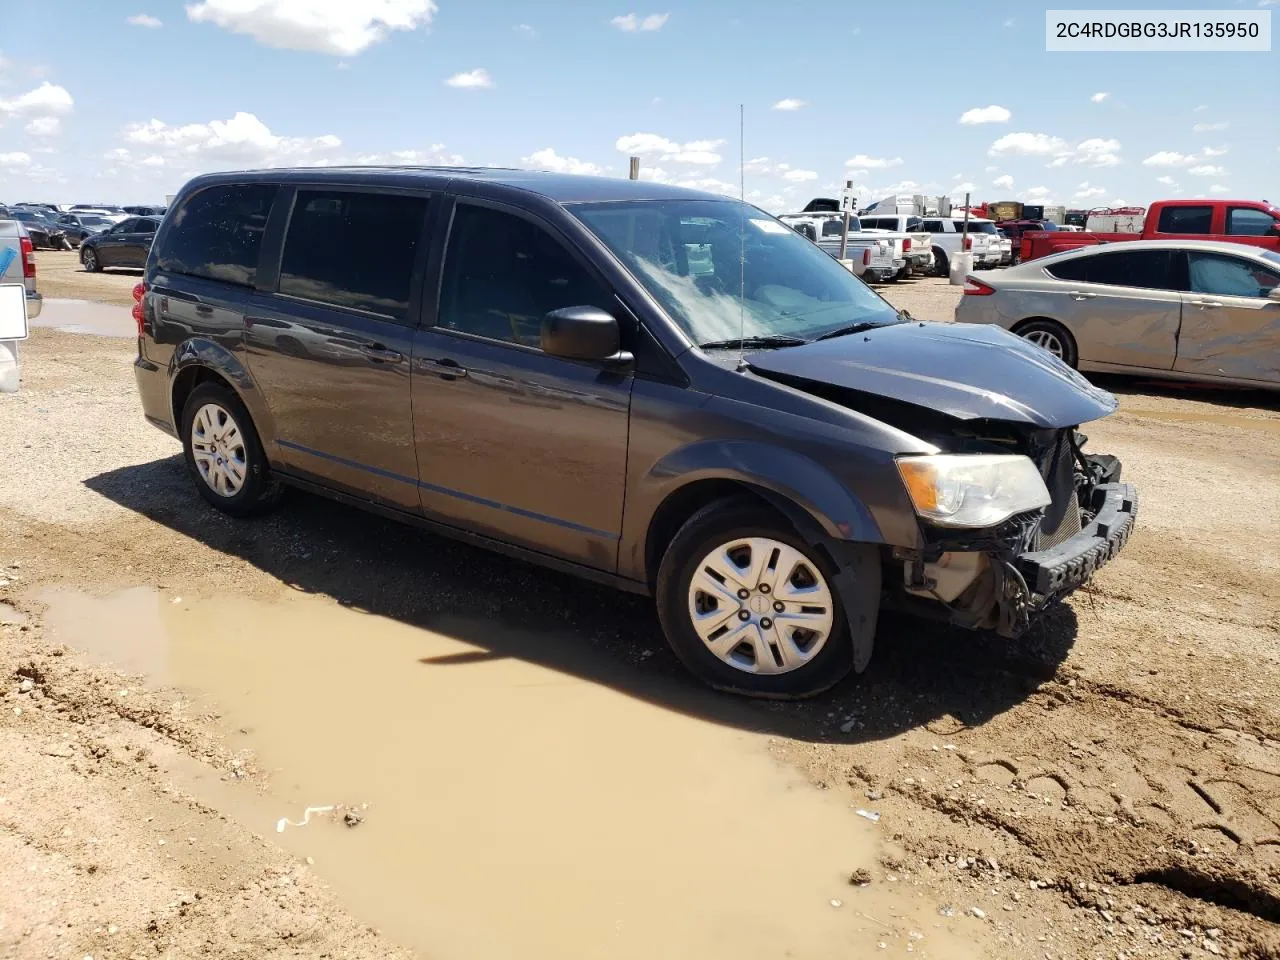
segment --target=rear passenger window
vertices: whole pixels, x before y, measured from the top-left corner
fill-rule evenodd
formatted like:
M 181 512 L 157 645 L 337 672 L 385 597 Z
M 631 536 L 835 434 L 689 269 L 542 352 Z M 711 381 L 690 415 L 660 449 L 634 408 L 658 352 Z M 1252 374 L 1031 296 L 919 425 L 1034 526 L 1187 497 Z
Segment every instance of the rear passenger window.
M 946 231 L 941 220 L 925 220 L 923 223 L 923 230 L 933 233 L 942 233 Z
M 1053 265 L 1047 268 L 1052 275 L 1060 279 L 1116 286 L 1170 290 L 1174 288 L 1170 252 L 1163 250 L 1149 250 L 1105 253 L 1086 256 Z
M 573 306 L 594 306 L 614 313 L 614 298 L 551 234 L 526 219 L 497 210 L 463 203 L 457 206 L 448 242 L 440 302 L 439 325 L 443 328 L 533 347 L 539 347 L 542 319 L 550 311 Z
M 1167 206 L 1162 209 L 1157 228 L 1158 232 L 1173 234 L 1206 235 L 1211 232 L 1213 207 L 1209 206 L 1189 206 Z
M 255 280 L 262 237 L 277 189 L 276 184 L 232 184 L 205 188 L 189 197 L 175 213 L 164 237 L 163 249 L 157 253 L 157 265 L 164 271 L 206 278 L 249 287 Z
M 413 271 L 423 231 L 428 199 L 422 197 L 342 191 L 298 190 L 283 249 L 278 292 L 293 297 L 376 314 L 404 323 L 408 317 Z

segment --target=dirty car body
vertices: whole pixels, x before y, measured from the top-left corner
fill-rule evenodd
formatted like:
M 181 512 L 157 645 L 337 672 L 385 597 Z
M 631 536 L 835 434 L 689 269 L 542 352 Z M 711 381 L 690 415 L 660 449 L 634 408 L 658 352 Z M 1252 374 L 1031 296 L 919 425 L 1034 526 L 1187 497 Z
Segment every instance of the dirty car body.
M 1138 503 L 1115 458 L 1086 454 L 1079 426 L 1112 413 L 1117 402 L 1041 349 L 995 327 L 921 323 L 899 313 L 832 259 L 778 220 L 746 204 L 657 183 L 486 169 L 350 168 L 215 174 L 188 183 L 159 230 L 139 290 L 137 379 L 146 418 L 183 441 L 193 480 L 209 504 L 241 517 L 268 506 L 281 485 L 295 486 L 654 598 L 667 640 L 693 672 L 716 687 L 772 697 L 809 695 L 868 665 L 881 607 L 897 607 L 1016 638 L 1046 607 L 1076 588 L 1125 544 Z M 363 289 L 375 268 L 360 265 L 367 221 L 383 222 L 379 290 Z

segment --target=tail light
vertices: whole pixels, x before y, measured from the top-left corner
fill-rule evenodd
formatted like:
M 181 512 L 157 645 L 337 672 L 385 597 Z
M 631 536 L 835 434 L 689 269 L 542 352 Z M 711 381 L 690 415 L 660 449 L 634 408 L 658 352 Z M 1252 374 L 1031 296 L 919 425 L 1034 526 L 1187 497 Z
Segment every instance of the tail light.
M 33 243 L 29 237 L 20 237 L 20 250 L 24 279 L 34 279 L 36 276 L 36 266 L 34 258 L 34 248 Z
M 143 299 L 149 288 L 148 284 L 144 282 L 140 282 L 135 284 L 132 290 L 132 295 L 135 302 L 131 312 L 136 324 L 138 337 L 143 336 L 144 320 Z
M 905 238 L 903 242 L 903 248 L 904 252 L 908 251 L 912 249 L 912 240 L 909 238 Z
M 866 267 L 870 265 L 872 257 L 871 249 L 869 247 L 864 249 L 862 260 L 863 266 Z
M 970 236 L 965 236 L 963 244 L 963 249 L 966 251 L 971 251 L 973 244 L 973 238 Z
M 963 295 L 970 296 L 986 296 L 995 293 L 995 288 L 971 276 L 967 276 L 963 290 Z

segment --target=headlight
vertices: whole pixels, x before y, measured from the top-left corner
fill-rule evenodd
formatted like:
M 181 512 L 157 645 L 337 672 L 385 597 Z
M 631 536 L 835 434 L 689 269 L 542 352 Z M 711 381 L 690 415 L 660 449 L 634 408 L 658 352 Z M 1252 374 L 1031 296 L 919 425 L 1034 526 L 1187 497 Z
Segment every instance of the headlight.
M 1014 455 L 960 454 L 904 457 L 897 460 L 898 469 L 918 515 L 940 525 L 953 527 L 982 528 L 994 526 L 1016 514 L 1043 508 L 1052 501 L 1036 465 L 1026 456 Z

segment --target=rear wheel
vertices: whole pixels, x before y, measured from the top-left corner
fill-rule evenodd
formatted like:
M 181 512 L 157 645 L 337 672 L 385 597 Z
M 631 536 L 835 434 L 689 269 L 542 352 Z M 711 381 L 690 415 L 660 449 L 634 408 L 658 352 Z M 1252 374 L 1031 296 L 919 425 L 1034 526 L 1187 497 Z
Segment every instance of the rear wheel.
M 82 264 L 86 272 L 100 272 L 102 268 L 96 250 L 93 248 L 82 249 L 81 258 Z
M 1078 359 L 1075 342 L 1069 331 L 1058 322 L 1046 319 L 1029 321 L 1016 328 L 1015 333 L 1032 343 L 1039 346 L 1060 359 L 1069 366 L 1076 368 Z
M 713 687 L 761 697 L 796 698 L 822 693 L 843 678 L 853 666 L 853 653 L 840 596 L 833 585 L 834 569 L 779 514 L 752 501 L 722 501 L 701 509 L 683 525 L 664 554 L 658 575 L 657 606 L 662 627 L 674 652 L 695 675 Z
M 206 382 L 196 387 L 185 402 L 182 417 L 182 437 L 186 463 L 200 493 L 213 507 L 232 516 L 247 517 L 271 507 L 279 499 L 279 486 L 271 477 L 266 458 L 249 413 L 235 393 L 220 383 Z

